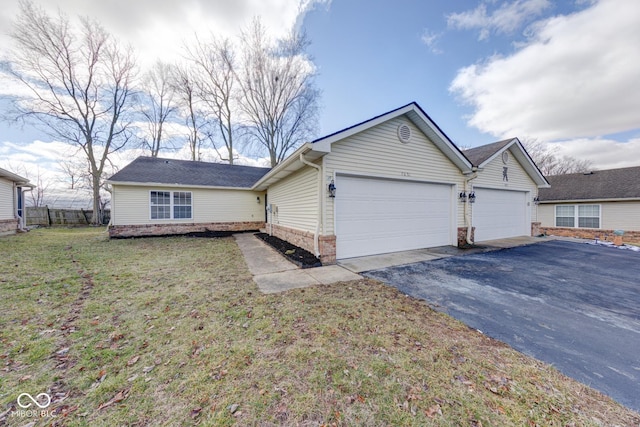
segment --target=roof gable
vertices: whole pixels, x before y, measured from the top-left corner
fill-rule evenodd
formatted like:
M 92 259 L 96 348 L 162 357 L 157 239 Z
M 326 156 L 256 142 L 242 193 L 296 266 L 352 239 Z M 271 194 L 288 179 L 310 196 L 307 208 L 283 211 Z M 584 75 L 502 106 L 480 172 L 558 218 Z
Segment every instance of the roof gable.
M 107 180 L 113 184 L 163 184 L 170 185 L 216 187 L 233 188 L 250 188 L 271 169 L 248 166 L 192 161 L 145 157 L 139 157 Z
M 464 173 L 472 173 L 472 165 L 459 149 L 449 138 L 422 109 L 417 103 L 413 102 L 406 105 L 344 129 L 321 138 L 315 140 L 311 143 L 312 149 L 325 152 L 330 152 L 331 145 L 336 142 L 376 126 L 382 123 L 403 115 L 415 125 L 430 141 Z
M 640 166 L 634 167 L 596 171 L 587 173 L 579 173 L 550 176 L 546 177 L 552 187 L 539 191 L 539 201 L 588 200 L 627 199 L 640 199 Z
M 508 149 L 539 188 L 545 188 L 549 186 L 549 182 L 545 178 L 537 166 L 521 143 L 517 138 L 512 138 L 477 147 L 463 151 L 463 153 L 472 164 L 480 170 L 487 166 L 492 161 Z

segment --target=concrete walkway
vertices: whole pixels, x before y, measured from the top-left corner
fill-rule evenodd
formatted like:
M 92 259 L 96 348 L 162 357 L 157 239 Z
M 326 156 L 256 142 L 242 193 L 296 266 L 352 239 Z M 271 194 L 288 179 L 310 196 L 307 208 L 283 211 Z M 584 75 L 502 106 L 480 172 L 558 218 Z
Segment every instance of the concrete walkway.
M 253 279 L 263 293 L 276 293 L 285 291 L 290 289 L 301 288 L 318 285 L 325 285 L 345 281 L 357 280 L 363 277 L 337 265 L 326 266 L 306 269 L 302 269 L 288 260 L 284 256 L 250 233 L 234 234 L 237 243 L 244 256 L 249 269 L 253 275 Z

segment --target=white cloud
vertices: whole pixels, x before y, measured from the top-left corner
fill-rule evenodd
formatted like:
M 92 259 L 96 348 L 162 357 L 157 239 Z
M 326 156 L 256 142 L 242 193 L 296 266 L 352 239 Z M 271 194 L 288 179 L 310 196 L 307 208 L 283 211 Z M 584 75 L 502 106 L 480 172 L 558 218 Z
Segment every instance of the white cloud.
M 480 130 L 498 136 L 526 136 L 546 140 L 551 140 L 598 137 L 640 128 L 640 57 L 637 50 L 640 45 L 640 27 L 636 18 L 640 15 L 640 3 L 636 0 L 601 0 L 589 8 L 571 15 L 555 17 L 538 23 L 532 28 L 532 38 L 528 44 L 510 56 L 489 58 L 485 64 L 477 64 L 461 69 L 449 89 L 475 108 L 468 123 Z
M 582 138 L 571 140 L 561 141 L 550 144 L 551 147 L 557 147 L 559 155 L 570 156 L 582 160 L 586 160 L 590 161 L 594 169 L 601 170 L 636 166 L 640 166 L 640 137 L 624 142 L 601 138 L 587 139 Z
M 480 29 L 479 39 L 483 40 L 488 38 L 492 32 L 505 34 L 509 34 L 520 28 L 524 24 L 539 15 L 552 5 L 549 0 L 517 0 L 510 3 L 506 2 L 496 9 L 489 13 L 487 11 L 487 2 L 483 2 L 474 9 L 458 13 L 453 13 L 447 16 L 447 23 L 450 28 L 463 29 Z
M 444 52 L 439 48 L 438 48 L 437 44 L 443 33 L 436 33 L 432 32 L 427 29 L 425 29 L 422 34 L 421 39 L 422 43 L 426 45 L 430 49 L 432 53 L 437 54 L 441 54 Z
M 121 0 L 99 1 L 73 0 L 40 0 L 35 2 L 51 14 L 56 14 L 60 10 L 73 20 L 80 16 L 88 16 L 96 19 L 109 31 L 123 41 L 131 44 L 139 54 L 141 65 L 146 66 L 160 59 L 167 61 L 177 59 L 181 56 L 183 43 L 191 39 L 194 33 L 214 33 L 232 38 L 255 17 L 260 16 L 264 25 L 273 36 L 281 36 L 295 26 L 299 25 L 306 12 L 321 4 L 329 5 L 331 0 L 187 0 L 183 1 L 167 0 Z M 18 11 L 18 0 L 9 0 L 0 9 L 0 27 L 9 30 Z M 9 46 L 8 38 L 0 39 L 0 45 Z

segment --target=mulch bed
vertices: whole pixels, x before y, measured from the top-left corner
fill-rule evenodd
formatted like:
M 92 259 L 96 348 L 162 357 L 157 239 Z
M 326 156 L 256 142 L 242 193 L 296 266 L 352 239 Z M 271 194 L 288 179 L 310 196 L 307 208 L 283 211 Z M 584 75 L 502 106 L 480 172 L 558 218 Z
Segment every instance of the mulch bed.
M 261 239 L 297 265 L 298 265 L 302 268 L 310 268 L 323 266 L 321 262 L 318 258 L 308 251 L 274 236 L 271 236 L 265 233 L 257 233 L 254 235 Z

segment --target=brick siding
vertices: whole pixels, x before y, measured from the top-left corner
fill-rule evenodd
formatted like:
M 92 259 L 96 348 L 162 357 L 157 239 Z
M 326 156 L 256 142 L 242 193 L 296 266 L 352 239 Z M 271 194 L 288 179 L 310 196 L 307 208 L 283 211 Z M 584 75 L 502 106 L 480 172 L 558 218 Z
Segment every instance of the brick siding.
M 311 232 L 285 227 L 275 224 L 267 224 L 266 230 L 274 236 L 287 241 L 294 245 L 304 249 L 314 254 L 314 234 Z M 319 238 L 319 245 L 320 259 L 323 265 L 336 264 L 336 239 L 335 235 L 325 236 L 320 235 Z
M 614 230 L 593 229 L 579 228 L 547 227 L 541 227 L 539 232 L 549 235 L 568 237 L 573 237 L 587 239 L 596 239 L 606 241 L 614 241 Z M 640 244 L 640 231 L 624 231 L 624 235 L 622 237 L 622 242 Z
M 18 228 L 19 223 L 19 219 L 9 219 L 7 220 L 0 220 L 0 235 L 5 234 L 12 234 L 16 232 Z
M 458 247 L 463 247 L 468 245 L 467 241 L 466 240 L 467 231 L 467 227 L 458 227 L 457 232 L 457 243 Z M 471 237 L 471 241 L 474 242 L 475 234 L 475 227 L 472 227 Z
M 180 224 L 159 224 L 137 225 L 127 225 L 109 226 L 109 233 L 110 237 L 133 237 L 146 236 L 169 235 L 178 235 L 193 232 L 216 231 L 243 231 L 258 230 L 264 227 L 265 222 L 225 222 L 223 223 L 200 223 L 196 224 L 192 223 Z

